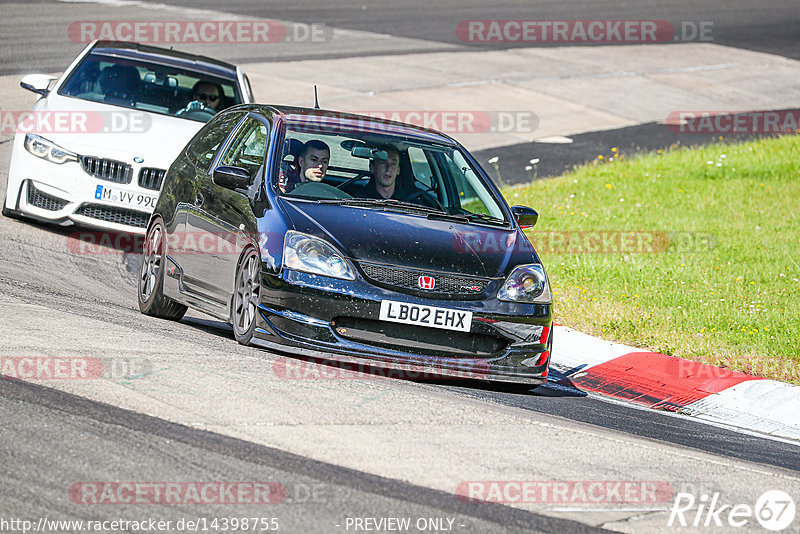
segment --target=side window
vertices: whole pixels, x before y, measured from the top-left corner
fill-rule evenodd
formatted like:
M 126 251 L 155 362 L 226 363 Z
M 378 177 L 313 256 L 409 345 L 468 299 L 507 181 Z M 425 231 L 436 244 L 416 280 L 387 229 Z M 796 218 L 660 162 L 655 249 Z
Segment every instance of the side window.
M 235 125 L 236 125 L 245 113 L 239 112 L 226 115 L 202 128 L 189 145 L 186 150 L 187 155 L 194 165 L 203 171 L 208 171 L 211 164 L 219 149 Z
M 410 147 L 408 150 L 408 155 L 411 163 L 412 171 L 416 179 L 427 187 L 430 188 L 432 184 L 433 174 L 430 165 L 424 152 L 422 149 L 415 147 Z
M 220 162 L 221 165 L 226 165 L 247 169 L 253 177 L 265 162 L 268 134 L 268 128 L 264 123 L 254 118 L 249 118 L 244 121 L 235 134 Z
M 453 151 L 448 159 L 461 208 L 464 212 L 490 215 L 500 219 L 504 218 L 503 213 L 492 198 L 490 193 L 481 183 L 474 170 L 459 151 Z

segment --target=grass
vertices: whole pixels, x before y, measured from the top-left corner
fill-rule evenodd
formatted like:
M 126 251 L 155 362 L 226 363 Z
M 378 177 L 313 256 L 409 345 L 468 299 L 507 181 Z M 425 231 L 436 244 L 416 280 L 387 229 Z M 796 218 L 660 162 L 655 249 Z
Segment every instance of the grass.
M 744 143 L 708 145 L 700 148 L 679 148 L 657 153 L 625 157 L 616 150 L 563 176 L 504 190 L 511 204 L 530 205 L 540 212 L 539 224 L 527 233 L 539 250 L 554 289 L 557 321 L 585 332 L 630 345 L 769 378 L 800 384 L 800 175 L 800 136 L 786 136 Z

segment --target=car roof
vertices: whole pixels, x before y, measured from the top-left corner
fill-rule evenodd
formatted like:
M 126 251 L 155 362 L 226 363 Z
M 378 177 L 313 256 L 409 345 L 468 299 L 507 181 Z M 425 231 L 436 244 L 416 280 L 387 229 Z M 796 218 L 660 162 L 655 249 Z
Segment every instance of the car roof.
M 278 116 L 291 127 L 300 125 L 311 127 L 317 126 L 321 129 L 340 130 L 357 130 L 401 136 L 413 140 L 436 143 L 455 147 L 458 143 L 454 139 L 438 131 L 405 123 L 369 116 L 337 111 L 281 105 L 245 104 L 234 108 L 272 116 Z
M 123 58 L 128 59 L 145 61 L 189 70 L 225 78 L 236 79 L 237 67 L 232 64 L 213 58 L 132 42 L 110 41 L 97 41 L 91 49 L 91 53 Z

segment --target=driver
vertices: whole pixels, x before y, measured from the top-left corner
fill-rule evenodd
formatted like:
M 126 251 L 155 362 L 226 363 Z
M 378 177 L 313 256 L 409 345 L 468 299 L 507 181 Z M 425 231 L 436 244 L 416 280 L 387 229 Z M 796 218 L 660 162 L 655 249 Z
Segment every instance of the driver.
M 191 111 L 205 110 L 213 114 L 217 113 L 221 104 L 222 91 L 219 85 L 209 81 L 199 80 L 193 87 L 193 93 L 192 100 L 179 114 L 187 113 Z
M 323 180 L 328 169 L 330 158 L 330 151 L 329 147 L 324 141 L 313 139 L 306 142 L 303 146 L 297 158 L 297 165 L 281 171 L 279 182 L 279 188 L 284 193 L 288 193 L 301 183 L 309 181 L 312 182 L 319 182 Z
M 376 199 L 401 199 L 401 195 L 396 183 L 400 170 L 400 162 L 399 151 L 394 147 L 390 145 L 376 147 L 378 150 L 385 151 L 388 155 L 387 160 L 371 159 L 369 166 L 372 177 L 367 184 L 354 194 L 356 197 Z

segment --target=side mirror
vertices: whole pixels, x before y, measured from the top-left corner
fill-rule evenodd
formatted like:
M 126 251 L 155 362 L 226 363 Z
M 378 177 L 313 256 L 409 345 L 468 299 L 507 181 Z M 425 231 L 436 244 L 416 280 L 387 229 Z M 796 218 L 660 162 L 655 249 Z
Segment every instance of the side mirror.
M 25 89 L 36 93 L 42 96 L 47 96 L 49 93 L 49 86 L 52 81 L 56 79 L 56 77 L 42 74 L 32 74 L 24 76 L 20 82 L 20 86 Z
M 512 206 L 512 212 L 520 225 L 523 229 L 535 226 L 538 220 L 538 212 L 530 207 L 522 206 Z
M 212 180 L 214 184 L 236 191 L 245 190 L 250 186 L 251 178 L 250 173 L 243 168 L 230 166 L 218 166 L 213 170 Z

